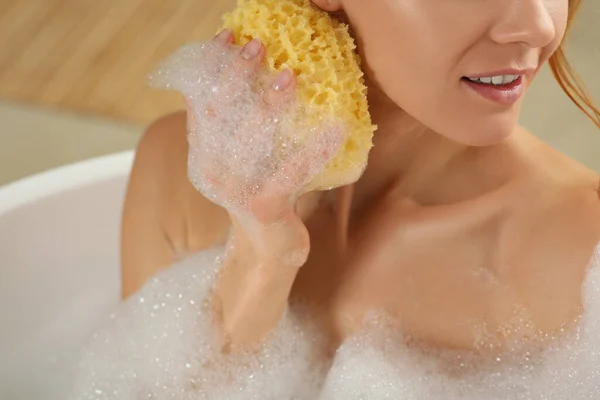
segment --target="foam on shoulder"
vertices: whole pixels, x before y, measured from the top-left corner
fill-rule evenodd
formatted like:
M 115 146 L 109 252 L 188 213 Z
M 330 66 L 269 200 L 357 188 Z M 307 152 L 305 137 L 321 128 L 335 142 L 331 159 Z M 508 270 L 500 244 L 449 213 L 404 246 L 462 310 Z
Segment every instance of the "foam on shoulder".
M 529 352 L 520 346 L 516 349 L 510 349 L 492 358 L 483 359 L 476 354 L 459 351 L 429 352 L 409 348 L 403 344 L 402 334 L 389 328 L 389 324 L 378 322 L 382 319 L 367 320 L 368 328 L 364 333 L 346 341 L 339 350 L 320 396 L 320 400 L 355 399 L 367 399 L 493 400 L 525 400 L 538 399 L 561 400 L 588 400 L 597 399 L 600 392 L 600 245 L 593 260 L 584 287 L 584 301 L 585 311 L 576 329 L 560 338 L 547 338 L 548 345 L 538 352 L 534 347 Z

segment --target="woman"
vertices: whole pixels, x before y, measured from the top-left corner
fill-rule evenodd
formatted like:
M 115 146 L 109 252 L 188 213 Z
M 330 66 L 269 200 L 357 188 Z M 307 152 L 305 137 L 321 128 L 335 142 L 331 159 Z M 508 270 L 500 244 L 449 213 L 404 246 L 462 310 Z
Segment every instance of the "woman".
M 313 0 L 314 5 L 324 10 L 345 15 L 355 32 L 368 84 L 370 111 L 377 130 L 367 169 L 358 182 L 333 192 L 307 194 L 290 207 L 279 196 L 259 195 L 251 211 L 261 226 L 250 234 L 238 217 L 199 194 L 187 179 L 186 113 L 164 117 L 150 127 L 139 144 L 124 209 L 122 249 L 123 293 L 125 297 L 139 289 L 149 277 L 182 256 L 225 243 L 230 229 L 236 241 L 222 269 L 214 295 L 219 307 L 215 311 L 228 344 L 254 343 L 272 331 L 290 299 L 303 299 L 313 306 L 313 316 L 324 324 L 334 347 L 358 330 L 366 311 L 383 308 L 397 318 L 408 338 L 442 348 L 481 349 L 481 328 L 488 332 L 483 343 L 497 348 L 511 340 L 554 336 L 573 325 L 582 311 L 582 286 L 593 252 L 600 240 L 599 175 L 554 150 L 517 125 L 522 98 L 541 67 L 549 60 L 562 87 L 571 89 L 569 69 L 560 46 L 581 0 L 446 1 L 356 0 Z M 271 94 L 274 100 L 294 91 L 294 77 L 283 71 Z M 259 65 L 265 51 L 255 40 L 244 48 L 239 61 Z M 591 106 L 590 115 L 600 127 L 600 113 L 577 91 L 569 90 L 580 106 Z M 233 46 L 231 35 L 226 30 L 214 39 L 221 46 Z M 282 256 L 292 250 L 300 256 L 287 266 Z M 257 236 L 272 252 L 264 253 L 256 246 Z

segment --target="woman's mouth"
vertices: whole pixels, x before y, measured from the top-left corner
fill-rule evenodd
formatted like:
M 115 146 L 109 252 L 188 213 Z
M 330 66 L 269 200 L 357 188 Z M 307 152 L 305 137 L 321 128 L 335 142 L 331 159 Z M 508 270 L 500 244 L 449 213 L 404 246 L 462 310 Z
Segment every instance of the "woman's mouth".
M 463 77 L 461 80 L 467 88 L 485 99 L 490 100 L 496 103 L 504 106 L 508 106 L 512 105 L 518 101 L 524 92 L 523 75 L 505 74 L 507 75 L 501 75 L 477 77 Z

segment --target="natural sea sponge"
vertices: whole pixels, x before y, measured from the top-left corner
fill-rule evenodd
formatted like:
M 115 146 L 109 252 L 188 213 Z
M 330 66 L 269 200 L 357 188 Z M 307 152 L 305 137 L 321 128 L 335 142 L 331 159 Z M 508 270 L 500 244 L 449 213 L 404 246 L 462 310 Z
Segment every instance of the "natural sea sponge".
M 364 75 L 360 67 L 360 60 L 355 51 L 356 47 L 347 25 L 311 5 L 310 0 L 238 0 L 237 7 L 231 12 L 224 15 L 222 29 L 227 28 L 231 30 L 238 45 L 244 45 L 253 38 L 261 39 L 266 49 L 265 63 L 273 73 L 289 68 L 295 72 L 298 82 L 297 92 L 301 101 L 307 108 L 305 116 L 308 123 L 312 122 L 316 124 L 326 118 L 344 123 L 347 129 L 342 148 L 322 172 L 317 175 L 310 184 L 311 189 L 327 189 L 355 182 L 364 171 L 376 127 L 372 123 L 368 108 Z

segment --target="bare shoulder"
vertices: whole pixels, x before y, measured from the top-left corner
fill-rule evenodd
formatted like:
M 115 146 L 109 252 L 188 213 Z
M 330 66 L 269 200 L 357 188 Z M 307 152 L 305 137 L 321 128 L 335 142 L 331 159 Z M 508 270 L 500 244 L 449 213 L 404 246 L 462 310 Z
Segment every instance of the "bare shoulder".
M 521 217 L 534 224 L 532 229 L 537 232 L 537 239 L 546 238 L 549 245 L 574 242 L 587 245 L 600 243 L 600 173 L 591 169 L 548 145 L 527 132 L 523 132 L 522 138 L 517 145 L 520 161 L 524 166 L 520 187 L 522 188 L 520 198 L 517 202 L 517 213 L 522 213 Z
M 520 195 L 504 229 L 501 242 L 504 249 L 504 264 L 516 266 L 511 268 L 512 282 L 520 282 L 518 289 L 536 317 L 537 323 L 544 331 L 554 331 L 568 325 L 581 312 L 582 288 L 595 250 L 600 242 L 600 174 L 586 167 L 542 143 L 532 142 L 527 149 L 536 155 L 529 158 L 531 166 L 520 184 Z
M 577 243 L 581 243 L 583 247 L 595 247 L 600 241 L 600 173 L 593 170 L 536 139 L 538 148 L 531 148 L 536 154 L 532 159 L 532 167 L 528 176 L 530 192 L 529 197 L 532 201 L 532 206 L 538 208 L 539 213 L 533 213 L 540 219 L 538 227 L 543 237 L 547 236 L 550 243 L 559 242 L 570 243 L 573 248 L 578 248 Z M 527 205 L 527 199 L 523 199 L 523 204 Z
M 229 220 L 226 211 L 215 205 L 196 191 L 187 178 L 187 160 L 188 150 L 185 112 L 180 112 L 160 118 L 148 127 L 138 145 L 134 163 L 131 173 L 123 212 L 121 249 L 122 259 L 123 294 L 125 296 L 135 291 L 152 275 L 160 269 L 168 266 L 181 255 L 195 252 L 222 242 L 226 236 L 229 224 Z

